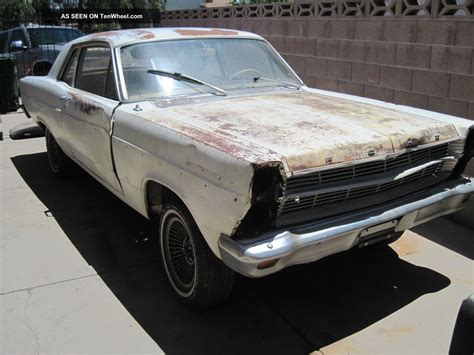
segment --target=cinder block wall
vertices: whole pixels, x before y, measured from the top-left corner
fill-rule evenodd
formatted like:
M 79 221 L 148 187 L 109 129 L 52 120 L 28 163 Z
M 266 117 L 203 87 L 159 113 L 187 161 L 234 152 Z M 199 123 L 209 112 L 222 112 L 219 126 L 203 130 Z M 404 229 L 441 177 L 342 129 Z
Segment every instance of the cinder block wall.
M 408 6 L 408 1 L 393 0 L 388 6 L 376 6 L 377 2 L 362 1 L 355 11 L 350 0 L 320 0 L 280 4 L 272 4 L 216 9 L 187 10 L 163 13 L 162 26 L 188 26 L 213 27 L 244 30 L 258 33 L 268 40 L 286 59 L 308 86 L 342 92 L 474 119 L 474 18 L 471 7 L 463 7 L 432 1 L 429 8 L 421 6 Z M 411 16 L 426 11 L 425 15 Z M 359 16 L 354 15 L 360 10 Z

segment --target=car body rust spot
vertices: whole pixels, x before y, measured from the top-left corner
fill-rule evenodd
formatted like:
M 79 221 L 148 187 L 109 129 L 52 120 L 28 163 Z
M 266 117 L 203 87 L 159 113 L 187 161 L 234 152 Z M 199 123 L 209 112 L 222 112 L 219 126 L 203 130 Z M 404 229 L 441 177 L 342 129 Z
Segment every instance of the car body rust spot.
M 146 30 L 140 29 L 136 29 L 132 32 L 140 39 L 151 39 L 155 38 L 155 36 L 153 32 Z
M 78 107 L 81 112 L 88 115 L 91 115 L 100 111 L 104 109 L 100 107 L 92 104 L 86 101 L 79 96 L 75 94 L 71 94 L 72 100 L 75 106 Z
M 240 154 L 244 153 L 246 149 L 240 147 L 226 139 L 219 136 L 206 131 L 183 125 L 179 128 L 181 128 L 181 132 L 187 135 L 204 143 L 206 143 L 216 147 L 227 153 L 232 154 Z
M 134 30 L 130 30 L 130 34 L 131 34 L 133 38 L 145 40 L 143 39 L 151 39 L 155 38 L 155 34 L 151 31 L 143 29 L 132 29 Z M 91 38 L 100 38 L 98 39 L 105 38 L 110 38 L 122 36 L 124 35 L 118 31 L 105 31 L 107 32 L 102 32 L 96 33 L 91 35 Z
M 99 38 L 114 37 L 119 35 L 120 34 L 116 32 L 118 31 L 107 31 L 105 32 L 101 32 L 92 34 L 91 37 L 92 38 Z
M 230 36 L 234 36 L 238 35 L 238 32 L 230 30 L 216 29 L 203 30 L 199 29 L 176 29 L 175 32 L 183 36 L 202 36 L 217 35 Z

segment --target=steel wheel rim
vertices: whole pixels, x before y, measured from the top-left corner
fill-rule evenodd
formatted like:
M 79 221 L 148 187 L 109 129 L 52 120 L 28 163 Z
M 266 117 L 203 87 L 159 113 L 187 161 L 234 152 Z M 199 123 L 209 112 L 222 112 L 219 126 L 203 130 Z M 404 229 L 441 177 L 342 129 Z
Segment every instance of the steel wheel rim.
M 163 241 L 162 245 L 166 268 L 173 285 L 177 292 L 183 296 L 187 296 L 191 294 L 194 288 L 196 276 L 196 263 L 195 246 L 189 229 L 182 219 L 178 215 L 173 215 L 166 219 L 164 227 L 162 231 L 163 235 Z

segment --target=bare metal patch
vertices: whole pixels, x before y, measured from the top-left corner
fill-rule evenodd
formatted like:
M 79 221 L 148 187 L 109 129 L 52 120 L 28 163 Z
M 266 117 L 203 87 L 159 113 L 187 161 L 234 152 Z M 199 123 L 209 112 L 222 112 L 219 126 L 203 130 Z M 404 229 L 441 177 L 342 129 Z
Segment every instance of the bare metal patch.
M 238 35 L 238 32 L 229 30 L 217 29 L 204 30 L 196 29 L 176 29 L 175 32 L 183 36 L 203 36 L 214 35 L 233 36 Z
M 155 38 L 155 34 L 153 32 L 146 30 L 138 29 L 136 29 L 132 32 L 140 39 L 151 39 Z
M 116 31 L 106 31 L 108 32 L 103 32 L 95 33 L 91 35 L 91 38 L 102 38 L 115 37 L 121 35 Z

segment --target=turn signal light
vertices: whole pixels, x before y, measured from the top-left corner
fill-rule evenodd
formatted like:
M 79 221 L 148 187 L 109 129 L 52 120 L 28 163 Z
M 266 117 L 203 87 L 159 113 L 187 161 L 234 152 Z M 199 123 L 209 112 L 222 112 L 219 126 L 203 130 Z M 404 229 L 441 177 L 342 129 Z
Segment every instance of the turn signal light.
M 272 260 L 267 260 L 262 262 L 257 265 L 257 269 L 266 269 L 272 267 L 277 263 L 279 259 L 270 259 Z

